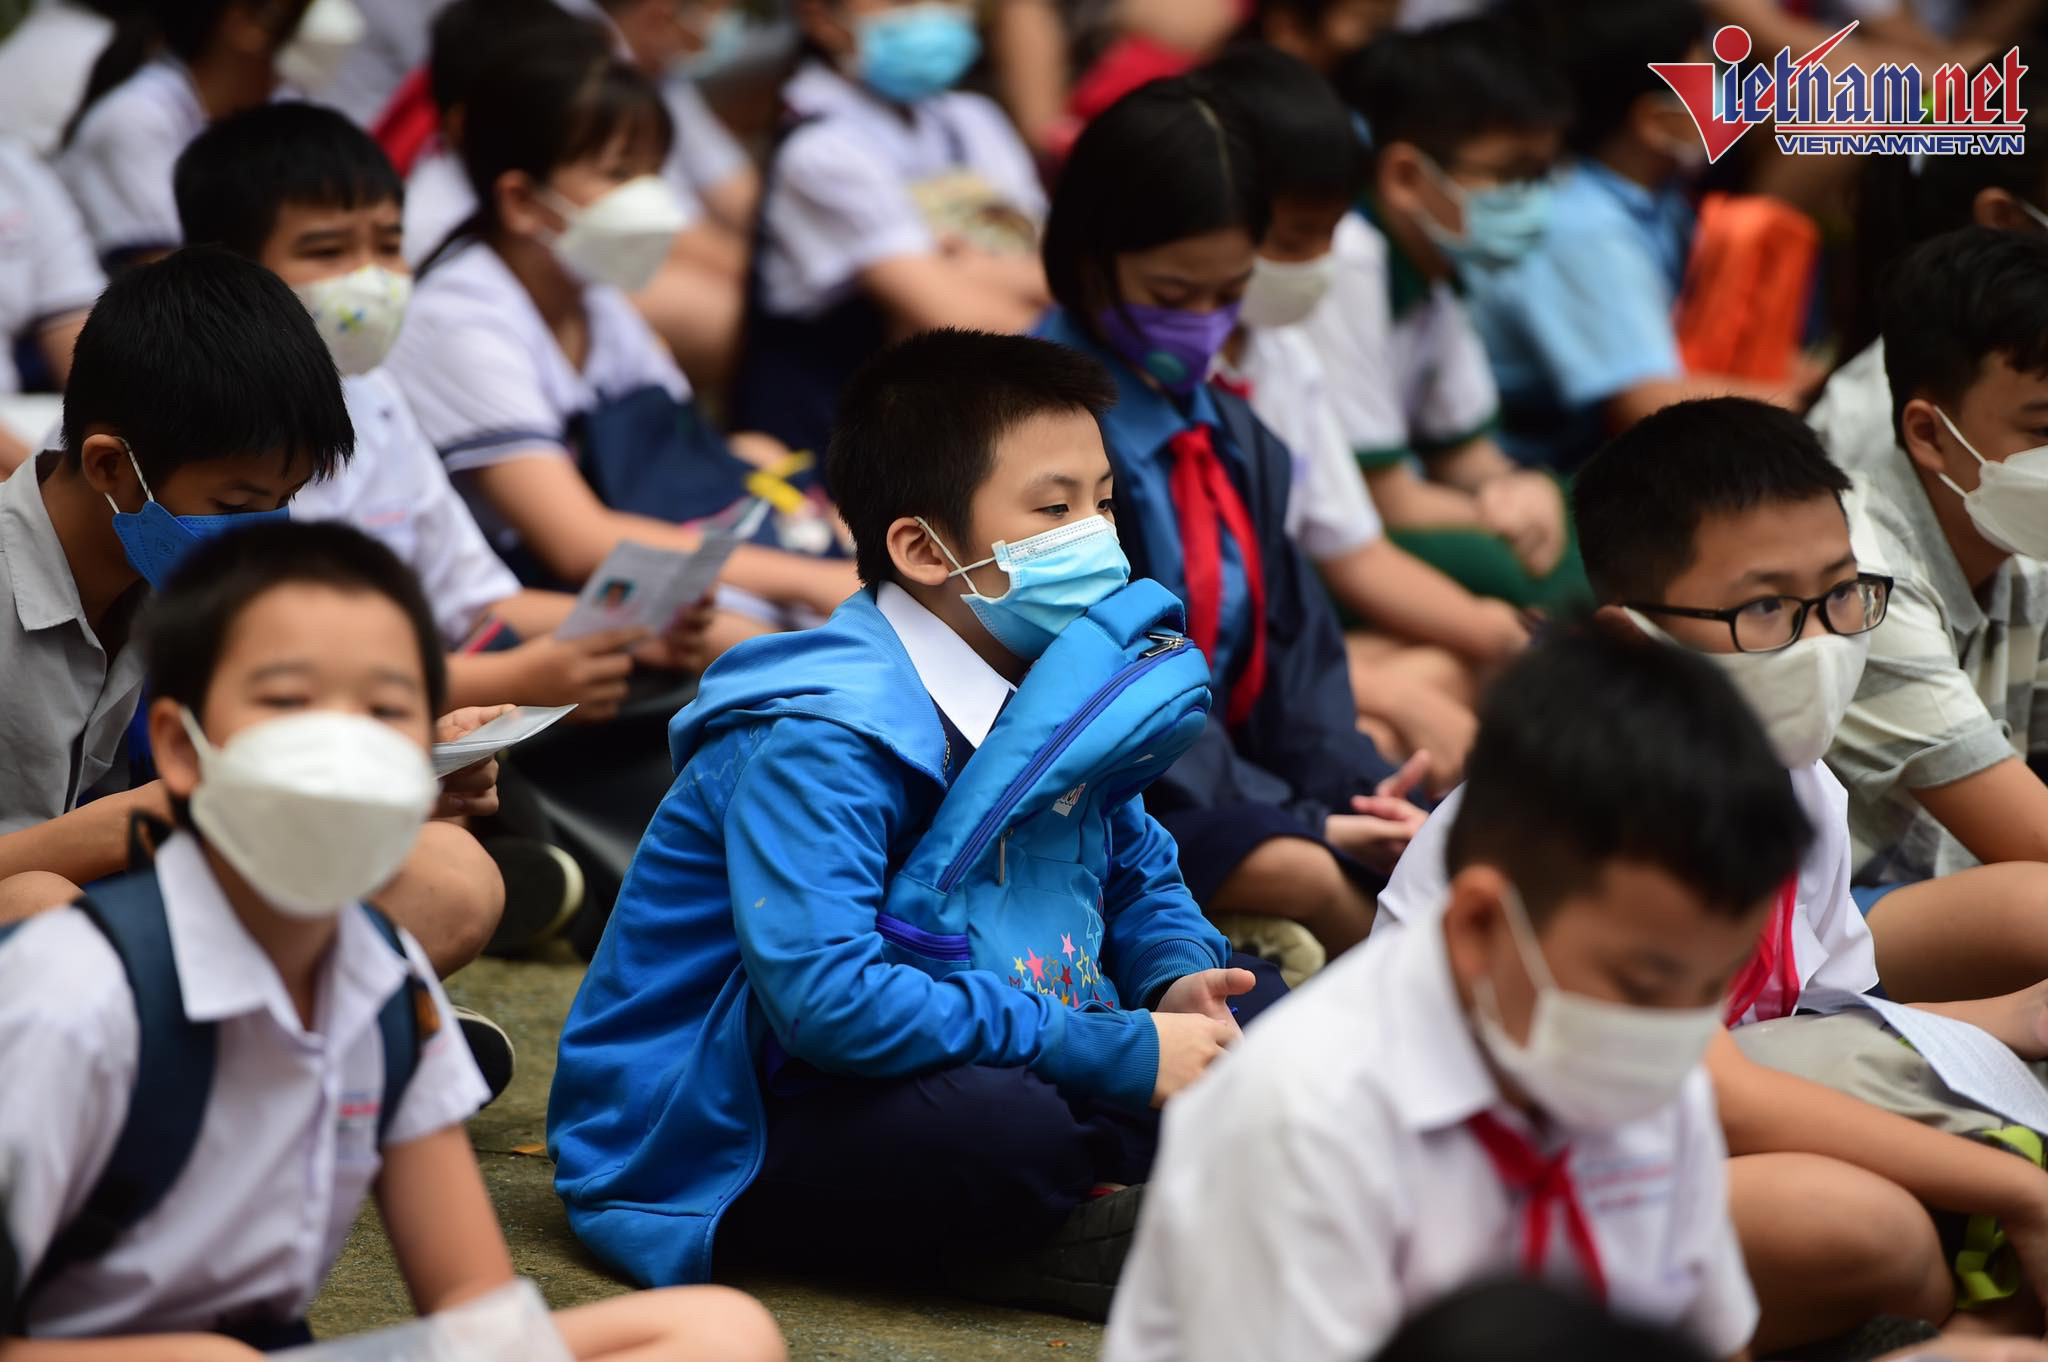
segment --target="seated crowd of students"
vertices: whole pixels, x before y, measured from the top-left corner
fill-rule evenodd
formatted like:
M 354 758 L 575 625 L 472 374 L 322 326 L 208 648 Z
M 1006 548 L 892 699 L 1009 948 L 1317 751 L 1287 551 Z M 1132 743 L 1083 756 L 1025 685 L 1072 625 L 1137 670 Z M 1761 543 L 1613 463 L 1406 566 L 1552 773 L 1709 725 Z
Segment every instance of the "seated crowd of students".
M 766 1309 L 718 1281 L 752 1269 L 888 1279 L 1101 1321 L 1110 1362 L 1529 1357 L 2048 1360 L 2048 1093 L 2048 587 L 2048 118 L 2003 95 L 2026 147 L 1805 171 L 1757 147 L 1708 168 L 1698 128 L 1653 66 L 1699 59 L 1720 22 L 1797 45 L 1839 8 L 1742 0 L 962 2 L 947 0 L 443 0 L 39 0 L 0 45 L 0 73 L 48 83 L 1 103 L 0 283 L 0 942 L 0 1362 L 244 1358 L 309 1342 L 305 1315 L 369 1198 L 421 1315 L 491 1297 L 515 1272 L 463 1125 L 512 1081 L 511 1040 L 440 983 L 483 953 L 518 958 L 565 937 L 588 965 L 558 1039 L 546 1148 L 573 1233 L 635 1292 L 552 1316 L 575 1358 L 779 1359 L 786 1347 Z M 1700 208 L 1802 196 L 1835 232 L 1774 365 L 1710 363 L 1685 318 L 1746 308 Z M 1844 56 L 1981 62 L 2048 29 L 2048 5 L 2009 0 L 1873 18 Z M 506 751 L 433 759 L 489 722 L 560 706 L 567 721 Z M 715 584 L 645 619 L 628 559 Z

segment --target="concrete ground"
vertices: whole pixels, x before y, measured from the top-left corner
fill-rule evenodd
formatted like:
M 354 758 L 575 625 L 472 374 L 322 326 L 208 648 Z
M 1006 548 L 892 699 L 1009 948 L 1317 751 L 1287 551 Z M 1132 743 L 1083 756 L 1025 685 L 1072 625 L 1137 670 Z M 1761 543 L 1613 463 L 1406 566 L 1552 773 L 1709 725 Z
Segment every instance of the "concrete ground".
M 582 972 L 565 953 L 550 962 L 480 961 L 448 981 L 451 998 L 493 1017 L 511 1033 L 519 1055 L 518 1075 L 506 1095 L 471 1122 L 471 1134 L 518 1272 L 533 1280 L 552 1305 L 563 1308 L 625 1291 L 573 1238 L 551 1182 L 552 1166 L 543 1152 L 546 1099 L 554 1068 L 556 1036 Z M 949 1299 L 806 1281 L 744 1277 L 731 1283 L 756 1295 L 776 1315 L 796 1362 L 938 1362 L 1057 1358 L 1093 1359 L 1099 1350 L 1100 1328 L 1060 1317 L 984 1307 Z M 325 1338 L 395 1324 L 411 1316 L 410 1306 L 372 1206 L 366 1210 L 310 1317 L 316 1332 Z

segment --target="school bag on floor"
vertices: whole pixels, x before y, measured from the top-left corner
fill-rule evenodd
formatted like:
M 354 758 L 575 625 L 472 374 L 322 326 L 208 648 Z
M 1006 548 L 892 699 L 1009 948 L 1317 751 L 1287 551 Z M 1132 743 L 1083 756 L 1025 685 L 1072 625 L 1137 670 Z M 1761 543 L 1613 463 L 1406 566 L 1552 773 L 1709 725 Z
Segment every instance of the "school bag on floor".
M 969 968 L 996 972 L 1011 984 L 1071 1007 L 1097 1009 L 1125 1006 L 1100 966 L 1104 940 L 1103 881 L 1109 859 L 1108 813 L 1141 792 L 1195 742 L 1206 725 L 1211 701 L 1208 662 L 1184 636 L 1180 601 L 1157 582 L 1140 579 L 1118 590 L 1065 629 L 1031 668 L 986 738 L 956 777 L 924 835 L 892 879 L 876 925 L 895 958 L 938 976 Z

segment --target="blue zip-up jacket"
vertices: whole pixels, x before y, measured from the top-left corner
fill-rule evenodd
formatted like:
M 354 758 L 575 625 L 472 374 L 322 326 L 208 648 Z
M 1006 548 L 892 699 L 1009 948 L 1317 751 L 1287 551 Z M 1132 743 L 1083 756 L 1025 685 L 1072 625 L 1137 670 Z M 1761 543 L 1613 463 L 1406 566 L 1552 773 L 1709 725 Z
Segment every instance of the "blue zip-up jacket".
M 789 1056 L 829 1072 L 892 1079 L 972 1064 L 1029 1068 L 1058 1085 L 1144 1107 L 1157 1074 L 1157 1033 L 1143 1012 L 1075 1011 L 992 972 L 972 968 L 936 977 L 898 959 L 876 928 L 890 881 L 928 826 L 948 787 L 948 742 L 938 712 L 890 624 L 864 590 L 815 630 L 750 639 L 709 669 L 698 698 L 672 721 L 670 739 L 678 776 L 642 840 L 610 923 L 564 1027 L 549 1114 L 549 1149 L 573 1228 L 599 1256 L 645 1286 L 708 1280 L 718 1218 L 758 1173 L 765 1132 L 759 1076 L 770 1037 Z M 1178 977 L 1222 965 L 1228 949 L 1196 909 L 1178 875 L 1176 847 L 1133 797 L 1112 813 L 1102 867 L 1103 968 L 1122 999 L 1142 1007 Z

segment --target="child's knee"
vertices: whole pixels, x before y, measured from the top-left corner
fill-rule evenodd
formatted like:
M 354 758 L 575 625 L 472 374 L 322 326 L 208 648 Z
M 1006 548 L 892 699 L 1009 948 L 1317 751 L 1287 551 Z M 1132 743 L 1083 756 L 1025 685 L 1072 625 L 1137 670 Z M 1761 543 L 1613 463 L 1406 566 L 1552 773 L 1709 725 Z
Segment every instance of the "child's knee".
M 78 887 L 62 877 L 43 871 L 29 871 L 0 880 L 0 925 L 16 922 L 46 909 L 71 903 L 81 894 Z
M 659 1302 L 672 1327 L 671 1337 L 688 1348 L 676 1356 L 724 1362 L 783 1362 L 788 1353 L 775 1319 L 757 1299 L 730 1287 L 712 1285 L 663 1289 L 648 1294 Z
M 1939 1323 L 1952 1312 L 1954 1287 L 1937 1230 L 1923 1204 L 1896 1183 L 1860 1168 L 1820 1156 L 1780 1154 L 1736 1159 L 1730 1163 L 1730 1206 L 1753 1276 L 1805 1294 L 1794 1282 L 1812 1282 L 1814 1294 L 1857 1303 L 1867 1312 L 1916 1317 Z

